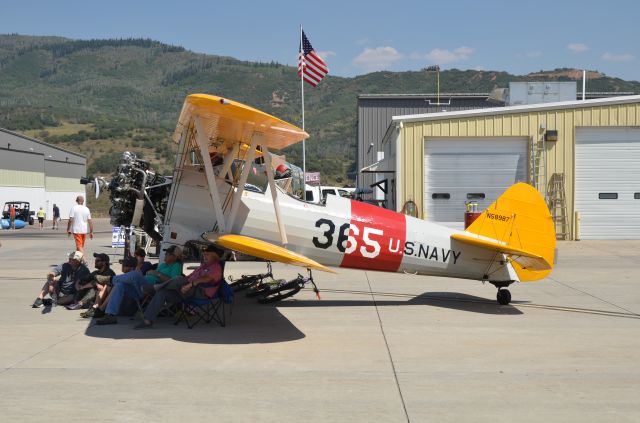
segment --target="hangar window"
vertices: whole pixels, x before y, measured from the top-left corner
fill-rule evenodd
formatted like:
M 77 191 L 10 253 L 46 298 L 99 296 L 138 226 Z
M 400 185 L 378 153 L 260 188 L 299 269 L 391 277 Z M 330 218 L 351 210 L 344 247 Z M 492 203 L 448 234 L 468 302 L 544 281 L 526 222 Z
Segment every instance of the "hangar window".
M 476 200 L 485 199 L 485 193 L 467 193 L 467 194 L 466 198 L 469 200 Z
M 599 193 L 599 199 L 618 199 L 618 194 L 616 193 Z
M 448 193 L 433 193 L 432 195 L 432 199 L 450 199 L 450 194 Z
M 634 192 L 634 199 L 640 199 L 640 192 L 636 192 L 635 194 Z

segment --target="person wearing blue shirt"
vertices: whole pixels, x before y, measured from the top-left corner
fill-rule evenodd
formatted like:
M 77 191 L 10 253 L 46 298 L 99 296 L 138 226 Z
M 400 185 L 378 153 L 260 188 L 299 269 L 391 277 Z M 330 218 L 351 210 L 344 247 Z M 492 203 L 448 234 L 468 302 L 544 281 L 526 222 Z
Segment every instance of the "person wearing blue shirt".
M 134 259 L 130 257 L 126 258 L 123 262 L 123 272 L 125 265 L 125 261 L 128 260 L 127 265 L 133 265 L 132 269 L 124 274 L 116 276 L 112 279 L 113 287 L 105 312 L 105 316 L 96 322 L 100 325 L 116 324 L 120 307 L 125 296 L 137 299 L 141 298 L 150 291 L 143 289 L 147 286 L 153 286 L 153 284 L 165 282 L 182 274 L 182 252 L 179 246 L 172 246 L 165 250 L 165 257 L 164 262 L 159 265 L 157 270 L 149 270 L 145 276 L 135 269 Z

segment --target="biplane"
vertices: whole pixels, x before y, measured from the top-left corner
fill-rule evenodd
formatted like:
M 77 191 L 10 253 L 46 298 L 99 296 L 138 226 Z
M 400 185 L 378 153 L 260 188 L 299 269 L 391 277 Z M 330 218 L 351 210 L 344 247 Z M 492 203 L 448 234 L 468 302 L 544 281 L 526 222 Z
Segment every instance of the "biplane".
M 186 98 L 173 136 L 178 145 L 175 168 L 162 229 L 163 248 L 197 242 L 213 242 L 225 248 L 259 258 L 322 271 L 335 272 L 336 267 L 459 278 L 489 282 L 498 289 L 497 300 L 502 305 L 512 301 L 508 286 L 513 283 L 540 280 L 553 269 L 556 235 L 549 209 L 536 189 L 525 183 L 513 184 L 463 232 L 370 204 L 339 196 L 327 196 L 325 204 L 308 203 L 295 196 L 274 178 L 272 153 L 306 139 L 309 135 L 300 128 L 246 105 L 213 95 L 193 94 Z M 249 177 L 259 173 L 265 177 L 266 182 L 262 188 L 248 182 Z

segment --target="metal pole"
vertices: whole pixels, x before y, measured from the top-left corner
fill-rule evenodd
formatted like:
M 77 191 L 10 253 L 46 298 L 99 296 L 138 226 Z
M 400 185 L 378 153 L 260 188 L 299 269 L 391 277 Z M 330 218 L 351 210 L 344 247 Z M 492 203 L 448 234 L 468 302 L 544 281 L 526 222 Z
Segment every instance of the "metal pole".
M 582 99 L 584 102 L 586 95 L 586 70 L 583 70 L 583 76 L 582 93 Z
M 439 97 L 440 89 L 440 83 L 439 76 L 440 70 L 438 65 L 437 72 L 437 101 L 438 107 L 440 104 L 440 95 Z
M 306 66 L 306 62 L 302 58 L 304 54 L 302 34 L 302 27 L 300 24 L 300 55 L 299 59 L 301 64 L 301 72 L 300 76 L 301 80 L 301 92 L 302 114 L 302 126 L 303 132 L 305 129 L 305 124 L 304 101 L 304 67 Z M 306 150 L 305 139 L 303 139 L 302 142 L 303 178 L 303 190 L 306 194 Z M 303 201 L 307 202 L 306 201 L 306 195 L 303 195 Z

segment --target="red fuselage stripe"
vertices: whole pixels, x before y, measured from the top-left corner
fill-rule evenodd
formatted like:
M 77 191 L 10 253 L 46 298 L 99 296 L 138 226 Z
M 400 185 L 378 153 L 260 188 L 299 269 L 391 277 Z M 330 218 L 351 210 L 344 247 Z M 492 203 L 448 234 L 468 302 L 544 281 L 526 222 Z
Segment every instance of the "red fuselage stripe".
M 403 258 L 406 239 L 406 222 L 405 215 L 351 199 L 351 227 L 348 234 L 355 241 L 355 245 L 350 240 L 345 242 L 346 250 L 340 267 L 397 272 L 401 264 Z

